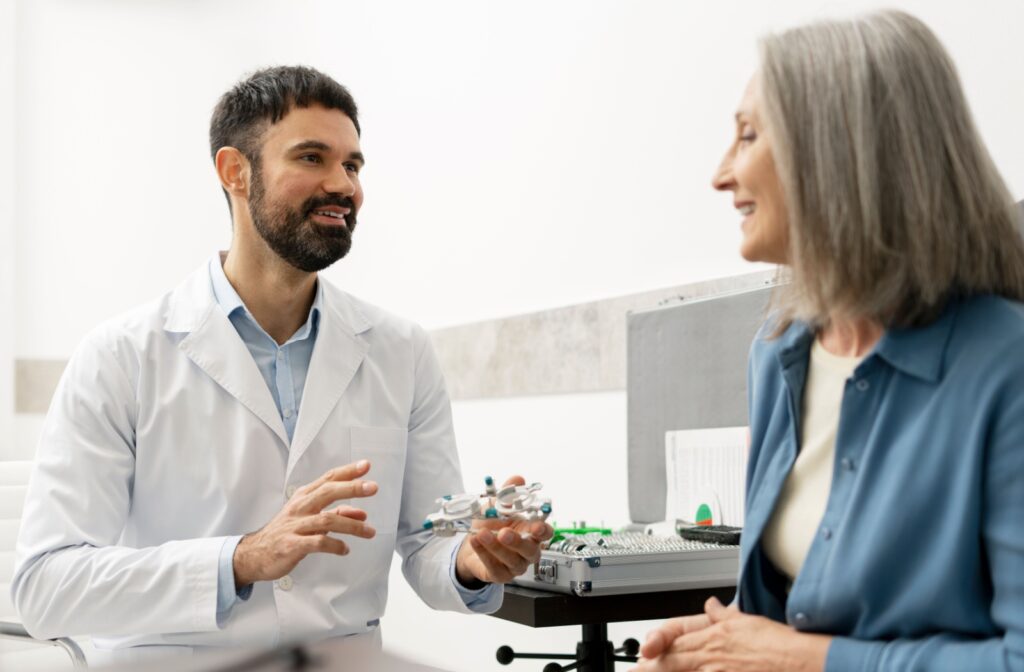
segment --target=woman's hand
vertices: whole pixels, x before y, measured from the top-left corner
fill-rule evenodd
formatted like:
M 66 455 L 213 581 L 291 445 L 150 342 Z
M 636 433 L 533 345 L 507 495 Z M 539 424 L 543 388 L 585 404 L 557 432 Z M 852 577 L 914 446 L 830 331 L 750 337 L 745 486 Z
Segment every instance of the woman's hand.
M 634 672 L 698 671 L 713 672 L 779 671 L 784 672 L 822 671 L 831 638 L 824 635 L 801 633 L 788 626 L 763 617 L 747 615 L 734 608 L 726 608 L 714 597 L 705 604 L 705 614 L 672 620 L 651 634 L 641 651 L 643 657 Z M 667 647 L 663 644 L 676 632 L 680 633 Z
M 646 639 L 640 650 L 640 654 L 643 659 L 654 659 L 666 652 L 679 637 L 711 626 L 711 620 L 707 614 L 698 614 L 689 616 L 679 617 L 668 620 L 658 628 L 649 632 Z

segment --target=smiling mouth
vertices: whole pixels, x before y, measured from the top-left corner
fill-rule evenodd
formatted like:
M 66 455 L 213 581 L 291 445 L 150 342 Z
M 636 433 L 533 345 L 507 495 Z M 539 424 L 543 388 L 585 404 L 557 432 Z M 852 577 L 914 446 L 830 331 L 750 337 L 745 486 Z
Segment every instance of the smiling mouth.
M 328 217 L 334 219 L 344 221 L 347 213 L 343 213 L 334 211 L 322 210 L 316 210 L 311 214 L 318 216 Z
M 318 225 L 329 228 L 343 228 L 347 230 L 351 230 L 352 226 L 350 219 L 350 211 L 341 212 L 334 210 L 327 210 L 317 209 L 310 212 L 310 220 Z
M 755 207 L 753 204 L 749 204 L 743 206 L 738 209 L 741 214 L 745 216 L 749 216 L 751 214 L 755 211 Z

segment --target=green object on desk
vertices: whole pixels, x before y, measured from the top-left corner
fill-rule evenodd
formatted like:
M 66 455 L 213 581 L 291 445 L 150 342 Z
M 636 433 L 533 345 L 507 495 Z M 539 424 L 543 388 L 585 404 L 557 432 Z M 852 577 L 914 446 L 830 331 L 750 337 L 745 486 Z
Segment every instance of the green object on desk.
M 550 543 L 555 543 L 568 537 L 572 537 L 587 534 L 600 534 L 603 536 L 611 535 L 613 531 L 609 528 L 589 527 L 569 527 L 563 528 L 557 527 L 557 523 L 553 526 L 554 534 Z

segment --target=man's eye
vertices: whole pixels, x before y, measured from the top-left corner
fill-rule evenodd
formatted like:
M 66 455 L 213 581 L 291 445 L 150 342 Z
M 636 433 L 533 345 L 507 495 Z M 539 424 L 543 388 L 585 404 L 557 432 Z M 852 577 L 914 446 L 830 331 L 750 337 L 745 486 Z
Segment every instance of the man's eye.
M 301 161 L 313 163 L 320 163 L 321 161 L 320 156 L 316 154 L 304 154 L 299 157 Z
M 343 164 L 347 171 L 358 174 L 360 170 L 360 165 L 353 163 L 347 163 Z

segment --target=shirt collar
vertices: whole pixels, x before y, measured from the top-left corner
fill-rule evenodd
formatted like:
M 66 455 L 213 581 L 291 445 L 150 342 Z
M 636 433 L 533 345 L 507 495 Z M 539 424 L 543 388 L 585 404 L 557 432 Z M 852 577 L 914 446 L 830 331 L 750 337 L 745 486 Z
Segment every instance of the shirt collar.
M 323 302 L 323 294 L 322 285 L 318 275 L 317 282 L 317 286 L 313 303 L 306 321 L 300 329 L 287 342 L 291 342 L 304 339 L 316 334 L 318 329 Z
M 945 352 L 951 335 L 959 305 L 957 300 L 951 300 L 937 320 L 926 326 L 913 328 L 887 330 L 875 348 L 875 353 L 895 368 L 914 376 L 933 383 L 938 382 L 941 378 Z
M 787 329 L 779 336 L 780 344 L 778 356 L 783 368 L 788 368 L 798 363 L 806 363 L 815 337 L 815 333 L 806 322 L 798 321 L 793 321 Z
M 887 330 L 864 361 L 876 355 L 893 367 L 912 376 L 934 383 L 941 379 L 944 355 L 955 320 L 957 301 L 951 300 L 938 319 L 926 326 L 913 328 Z M 795 320 L 780 337 L 779 359 L 785 369 L 797 363 L 806 361 L 816 333 L 805 323 Z
M 215 298 L 218 304 L 229 318 L 239 310 L 249 320 L 259 328 L 259 325 L 251 314 L 238 294 L 227 278 L 223 268 L 223 253 L 215 255 L 210 262 L 210 276 Z M 318 277 L 314 300 L 307 319 L 300 329 L 288 340 L 289 343 L 309 337 L 318 326 L 323 304 L 323 287 Z
M 210 262 L 210 275 L 215 299 L 227 316 L 240 309 L 248 313 L 244 303 L 226 277 L 223 267 L 223 256 L 219 254 L 213 257 Z

